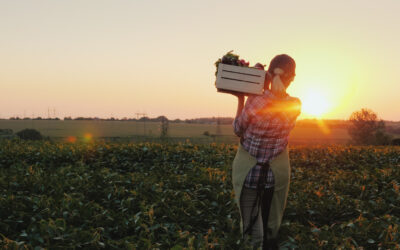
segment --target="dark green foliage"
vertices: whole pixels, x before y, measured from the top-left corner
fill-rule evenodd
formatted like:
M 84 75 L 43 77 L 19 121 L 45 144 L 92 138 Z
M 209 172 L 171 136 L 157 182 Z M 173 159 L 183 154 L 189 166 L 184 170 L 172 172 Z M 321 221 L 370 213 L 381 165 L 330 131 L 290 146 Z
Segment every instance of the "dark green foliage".
M 208 244 L 217 246 L 224 245 L 230 248 L 240 248 L 244 246 L 239 236 L 238 215 L 232 200 L 230 179 L 226 173 L 234 155 L 235 148 L 231 146 L 207 146 L 199 147 L 189 144 L 174 145 L 148 144 L 54 144 L 46 142 L 21 142 L 0 143 L 0 232 L 4 237 L 0 247 L 8 242 L 6 238 L 15 242 L 24 242 L 32 246 L 40 246 L 52 249 L 63 247 L 101 248 L 102 247 L 120 249 L 124 248 L 139 249 L 157 248 L 164 249 L 180 246 L 203 248 Z
M 161 129 L 160 127 L 161 132 L 160 137 L 165 140 L 166 139 L 168 135 L 169 125 L 169 121 L 167 117 L 163 116 L 160 117 L 161 125 Z
M 12 135 L 13 134 L 13 130 L 11 129 L 0 129 L 0 136 L 3 135 Z
M 3 139 L 11 139 L 15 137 L 14 133 L 13 135 L 13 130 L 11 129 L 0 129 L 0 140 Z
M 383 128 L 376 131 L 374 137 L 374 144 L 377 145 L 390 145 L 391 143 L 392 137 L 385 133 L 384 128 L 383 126 Z
M 29 140 L 42 140 L 43 138 L 40 132 L 34 129 L 25 129 L 16 133 L 16 134 L 20 139 Z
M 15 140 L 0 142 L 0 248 L 22 246 L 55 249 L 65 248 L 114 249 L 208 249 L 246 249 L 249 245 L 240 238 L 238 212 L 233 199 L 231 180 L 231 164 L 236 152 L 236 146 L 227 145 L 155 144 L 113 144 L 109 143 L 73 144 Z M 296 147 L 291 150 L 292 182 L 279 240 L 282 247 L 306 249 L 348 249 L 362 247 L 366 249 L 391 249 L 399 247 L 400 201 L 399 185 L 400 173 L 400 147 Z
M 378 120 L 378 115 L 371 110 L 367 109 L 362 109 L 359 111 L 353 112 L 349 118 L 350 124 L 348 128 L 349 135 L 352 137 L 353 142 L 357 144 L 370 145 L 389 145 L 391 141 L 390 136 L 385 133 L 385 124 L 383 120 Z
M 391 145 L 399 145 L 400 147 L 400 138 L 395 138 L 397 139 L 393 139 L 391 143 Z

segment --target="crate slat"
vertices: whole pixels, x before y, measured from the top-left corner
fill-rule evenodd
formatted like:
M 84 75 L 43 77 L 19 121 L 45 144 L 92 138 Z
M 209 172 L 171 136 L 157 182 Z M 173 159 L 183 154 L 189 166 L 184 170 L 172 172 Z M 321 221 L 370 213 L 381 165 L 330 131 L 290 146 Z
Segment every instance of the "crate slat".
M 258 94 L 262 94 L 264 85 L 264 82 L 266 71 L 252 68 L 236 66 L 224 64 L 219 64 L 217 77 L 216 84 L 217 89 L 220 89 L 236 91 L 244 93 Z

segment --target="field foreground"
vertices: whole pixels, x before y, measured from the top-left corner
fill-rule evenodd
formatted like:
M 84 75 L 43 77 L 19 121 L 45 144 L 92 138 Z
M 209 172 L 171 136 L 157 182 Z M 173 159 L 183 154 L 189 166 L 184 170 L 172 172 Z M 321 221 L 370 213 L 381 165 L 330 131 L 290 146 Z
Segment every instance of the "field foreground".
M 0 247 L 56 248 L 129 249 L 202 249 L 206 248 L 227 249 L 245 249 L 249 244 L 240 238 L 238 212 L 233 200 L 231 180 L 231 165 L 237 147 L 233 145 L 152 144 L 66 143 L 8 141 L 0 141 Z M 316 146 L 312 147 L 291 147 L 292 180 L 279 240 L 281 248 L 318 249 L 357 248 L 362 249 L 399 249 L 400 235 L 400 147 L 381 147 Z

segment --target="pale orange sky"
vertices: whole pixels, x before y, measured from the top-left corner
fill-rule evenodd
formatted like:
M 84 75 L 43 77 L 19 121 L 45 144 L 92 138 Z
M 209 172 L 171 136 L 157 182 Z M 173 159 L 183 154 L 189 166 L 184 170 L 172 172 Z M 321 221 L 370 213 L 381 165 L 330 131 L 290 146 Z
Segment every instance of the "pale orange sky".
M 0 119 L 12 116 L 47 116 L 48 108 L 56 110 L 56 116 L 136 117 L 135 112 L 145 112 L 151 117 L 166 115 L 169 119 L 220 116 L 234 116 L 237 102 L 233 96 L 217 93 L 215 87 L 214 62 L 229 50 L 233 50 L 253 65 L 257 62 L 267 64 L 275 54 L 287 53 L 297 61 L 297 77 L 288 90 L 291 95 L 300 97 L 303 103 L 303 113 L 301 118 L 314 117 L 308 112 L 318 106 L 323 118 L 346 119 L 354 111 L 364 107 L 372 109 L 382 118 L 388 120 L 400 120 L 400 77 L 399 73 L 400 65 L 400 0 L 368 1 L 354 0 L 322 1 L 318 0 L 290 1 L 123 1 L 119 0 L 111 1 L 88 0 L 84 1 L 0 1 L 0 85 L 1 89 L 0 108 Z

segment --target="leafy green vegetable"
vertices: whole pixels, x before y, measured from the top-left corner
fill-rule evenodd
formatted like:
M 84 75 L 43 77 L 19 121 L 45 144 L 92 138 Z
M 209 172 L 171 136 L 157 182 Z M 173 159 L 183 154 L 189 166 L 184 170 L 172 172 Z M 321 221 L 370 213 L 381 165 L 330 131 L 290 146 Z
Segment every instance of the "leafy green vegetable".
M 250 244 L 240 237 L 238 211 L 233 200 L 231 180 L 231 166 L 237 147 L 233 145 L 151 144 L 123 144 L 101 143 L 81 144 L 51 143 L 43 141 L 7 141 L 0 141 L 0 247 L 38 249 L 78 248 L 133 249 L 204 249 L 208 248 L 225 249 L 248 249 Z M 394 249 L 399 247 L 400 203 L 400 147 L 373 147 L 328 146 L 324 147 L 293 147 L 290 152 L 292 171 L 290 192 L 280 233 L 281 248 L 322 249 L 348 249 L 355 248 L 376 249 Z

